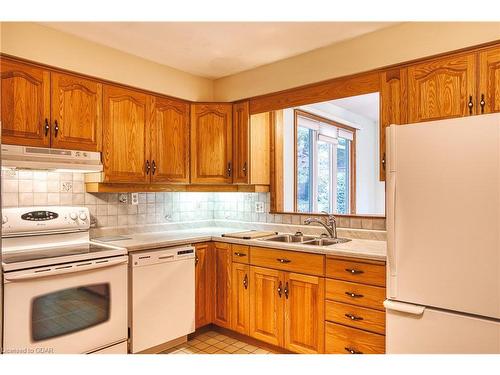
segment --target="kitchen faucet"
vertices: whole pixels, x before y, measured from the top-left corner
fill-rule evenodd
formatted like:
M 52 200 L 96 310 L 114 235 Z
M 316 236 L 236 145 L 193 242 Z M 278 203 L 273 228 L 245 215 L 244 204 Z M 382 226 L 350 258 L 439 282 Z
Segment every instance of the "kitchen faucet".
M 332 214 L 330 214 L 324 211 L 321 212 L 324 213 L 328 215 L 327 218 L 326 222 L 319 218 L 311 217 L 305 219 L 304 222 L 305 225 L 308 225 L 314 222 L 320 224 L 326 229 L 328 233 L 330 238 L 337 239 L 337 234 L 336 217 Z

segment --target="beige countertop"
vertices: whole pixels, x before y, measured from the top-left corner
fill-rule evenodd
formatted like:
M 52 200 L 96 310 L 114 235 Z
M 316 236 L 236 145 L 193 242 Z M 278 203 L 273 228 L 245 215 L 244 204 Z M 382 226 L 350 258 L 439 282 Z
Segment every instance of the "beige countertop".
M 278 249 L 280 249 L 337 256 L 344 256 L 377 260 L 386 260 L 386 241 L 357 239 L 344 243 L 322 247 L 302 244 L 298 243 L 287 243 L 264 241 L 260 239 L 247 240 L 222 237 L 223 233 L 241 232 L 242 228 L 208 227 L 151 232 L 116 234 L 127 238 L 105 242 L 105 243 L 126 248 L 131 252 L 172 246 L 197 243 L 208 241 L 215 241 Z M 98 242 L 100 237 L 94 237 L 93 240 Z

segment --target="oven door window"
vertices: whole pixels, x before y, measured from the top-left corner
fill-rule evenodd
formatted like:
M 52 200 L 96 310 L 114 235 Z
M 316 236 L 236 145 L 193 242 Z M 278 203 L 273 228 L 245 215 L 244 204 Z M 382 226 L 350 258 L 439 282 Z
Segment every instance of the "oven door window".
M 106 283 L 101 284 L 89 285 L 75 288 L 65 289 L 34 298 L 32 304 L 31 324 L 32 340 L 35 342 L 45 340 L 80 331 L 107 321 L 110 316 L 110 286 Z

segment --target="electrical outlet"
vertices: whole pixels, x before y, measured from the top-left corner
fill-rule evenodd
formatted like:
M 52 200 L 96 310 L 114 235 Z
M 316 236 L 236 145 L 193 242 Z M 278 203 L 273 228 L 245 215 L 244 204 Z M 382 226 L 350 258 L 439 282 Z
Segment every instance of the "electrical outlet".
M 139 201 L 138 197 L 138 193 L 130 193 L 130 204 L 133 205 L 138 205 Z
M 258 213 L 264 213 L 264 202 L 255 202 L 255 212 Z

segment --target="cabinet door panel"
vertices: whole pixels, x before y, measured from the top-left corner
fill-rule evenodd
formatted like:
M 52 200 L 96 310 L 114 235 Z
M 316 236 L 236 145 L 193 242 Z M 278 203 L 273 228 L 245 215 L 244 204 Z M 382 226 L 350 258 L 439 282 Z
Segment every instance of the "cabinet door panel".
M 487 113 L 500 112 L 500 47 L 497 47 L 480 53 L 480 83 L 478 95 L 479 111 L 481 113 Z
M 196 244 L 195 279 L 196 290 L 195 305 L 195 324 L 196 328 L 212 323 L 214 293 L 213 295 L 213 264 L 210 249 L 210 244 Z
M 322 353 L 324 349 L 324 305 L 325 293 L 324 278 L 313 276 L 291 273 L 287 273 L 285 284 L 285 347 L 292 351 L 302 353 Z
M 465 116 L 475 113 L 476 109 L 475 96 L 475 53 L 466 55 L 456 56 L 425 62 L 408 67 L 408 123 L 418 122 Z M 473 106 L 472 111 L 468 104 L 471 97 Z
M 191 165 L 191 183 L 232 183 L 232 104 L 196 104 L 191 106 L 191 152 L 192 156 Z
M 97 82 L 84 79 L 69 75 L 55 73 L 51 73 L 52 111 L 52 121 L 54 125 L 52 128 L 52 147 L 59 148 L 93 151 L 101 151 L 102 125 L 102 84 Z
M 0 64 L 1 74 L 1 111 L 2 133 L 2 143 L 30 146 L 49 147 L 50 140 L 50 72 L 24 64 L 2 59 Z
M 105 178 L 105 182 L 149 182 L 151 173 L 146 170 L 146 161 L 150 162 L 149 153 L 150 137 L 147 104 L 147 95 L 138 92 L 107 85 L 103 89 L 104 103 L 103 148 L 103 159 Z
M 230 328 L 231 318 L 231 261 L 232 257 L 231 252 L 231 245 L 226 243 L 216 243 L 214 245 L 215 277 L 215 284 L 214 288 L 215 292 L 215 301 L 214 324 L 226 328 Z
M 250 303 L 249 284 L 249 265 L 240 263 L 232 263 L 232 277 L 231 281 L 232 289 L 232 301 L 231 305 L 232 309 L 231 318 L 231 329 L 240 333 L 247 335 L 249 334 Z
M 282 346 L 284 340 L 283 336 L 284 322 L 283 324 L 284 312 L 283 276 L 283 272 L 270 269 L 251 266 L 250 269 L 250 336 L 265 342 L 278 346 Z M 281 297 L 278 292 L 278 288 L 281 288 Z
M 233 105 L 233 155 L 234 171 L 233 182 L 247 184 L 249 181 L 249 119 L 249 102 L 241 102 Z
M 189 105 L 181 101 L 177 101 L 163 98 L 152 98 L 153 102 L 152 108 L 151 129 L 151 158 L 155 165 L 155 170 L 151 177 L 152 182 L 175 183 L 189 183 Z

